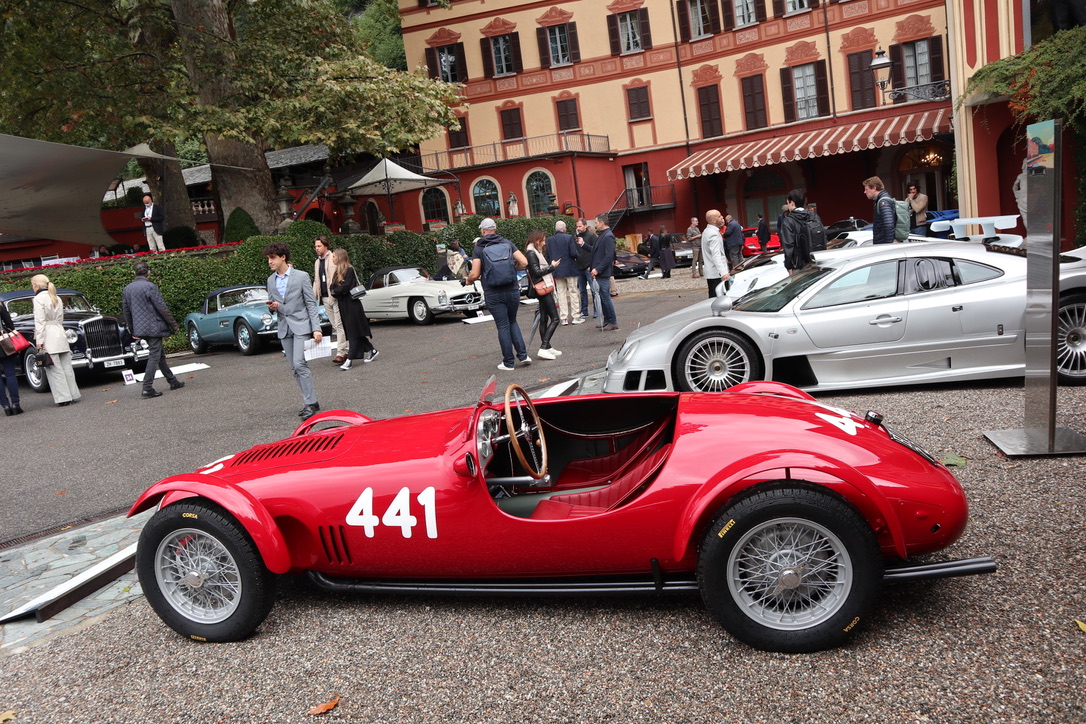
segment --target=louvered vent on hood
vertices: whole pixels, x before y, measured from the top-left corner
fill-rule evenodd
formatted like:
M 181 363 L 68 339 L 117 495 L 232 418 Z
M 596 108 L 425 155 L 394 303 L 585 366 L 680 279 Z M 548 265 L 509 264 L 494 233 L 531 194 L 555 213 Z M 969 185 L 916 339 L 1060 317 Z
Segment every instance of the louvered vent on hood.
M 321 435 L 307 436 L 293 440 L 288 440 L 255 448 L 236 457 L 232 462 L 232 467 L 267 461 L 280 458 L 306 455 L 326 452 L 335 448 L 343 438 L 342 434 L 335 435 Z

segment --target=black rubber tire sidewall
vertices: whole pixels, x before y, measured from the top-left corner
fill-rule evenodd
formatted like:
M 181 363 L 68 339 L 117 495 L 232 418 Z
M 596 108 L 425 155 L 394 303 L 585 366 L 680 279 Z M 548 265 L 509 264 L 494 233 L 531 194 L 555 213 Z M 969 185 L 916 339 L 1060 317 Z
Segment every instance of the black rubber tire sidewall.
M 190 324 L 187 333 L 189 346 L 194 354 L 202 354 L 206 352 L 208 348 L 207 344 L 199 333 L 197 328 L 194 324 Z M 197 341 L 194 345 L 192 337 L 195 334 Z
M 276 576 L 266 568 L 256 546 L 242 526 L 222 508 L 207 502 L 195 503 L 182 501 L 158 511 L 143 528 L 137 548 L 136 569 L 143 592 L 153 609 L 166 624 L 185 637 L 202 642 L 227 642 L 245 639 L 265 620 L 275 601 Z M 174 531 L 186 528 L 200 530 L 214 537 L 228 549 L 238 566 L 242 581 L 242 599 L 238 607 L 228 619 L 214 624 L 204 624 L 188 619 L 173 607 L 158 588 L 155 567 L 156 552 L 161 541 Z
M 426 303 L 425 299 L 419 297 L 409 298 L 408 305 L 408 314 L 412 322 L 417 325 L 428 325 L 433 323 L 435 318 L 432 312 Z M 415 307 L 420 304 L 426 308 L 426 313 L 421 318 L 415 314 Z
M 751 646 L 762 650 L 789 653 L 806 653 L 840 646 L 861 627 L 876 603 L 883 575 L 883 561 L 877 540 L 863 517 L 850 506 L 830 493 L 809 488 L 780 485 L 760 490 L 730 505 L 715 519 L 706 532 L 699 551 L 697 576 L 703 599 L 710 612 L 734 637 Z M 746 614 L 729 591 L 727 561 L 733 547 L 752 527 L 770 520 L 787 517 L 803 518 L 824 526 L 838 537 L 848 551 L 853 569 L 853 582 L 844 605 L 829 618 L 807 629 L 786 631 L 763 626 Z
M 249 324 L 242 319 L 235 325 L 235 343 L 241 353 L 247 356 L 256 354 L 261 349 L 261 340 Z M 244 347 L 240 341 L 240 329 L 247 328 L 250 342 L 248 346 Z

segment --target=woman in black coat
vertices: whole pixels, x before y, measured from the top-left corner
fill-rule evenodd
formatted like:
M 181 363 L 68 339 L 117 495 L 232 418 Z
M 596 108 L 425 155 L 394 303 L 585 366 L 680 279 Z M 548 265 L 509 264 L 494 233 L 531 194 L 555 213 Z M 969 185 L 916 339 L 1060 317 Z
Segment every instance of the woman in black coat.
M 378 352 L 369 339 L 372 335 L 361 300 L 352 298 L 349 291 L 359 284 L 357 276 L 349 261 L 349 256 L 345 249 L 340 248 L 332 251 L 334 269 L 329 286 L 330 293 L 336 299 L 349 345 L 347 358 L 340 368 L 344 370 L 350 370 L 353 360 L 358 359 L 369 362 L 377 357 Z
M 3 408 L 5 415 L 22 414 L 18 384 L 16 377 L 16 364 L 18 353 L 9 356 L 0 348 L 0 404 Z M 12 319 L 6 308 L 0 303 L 0 328 L 4 333 L 14 331 L 14 327 Z

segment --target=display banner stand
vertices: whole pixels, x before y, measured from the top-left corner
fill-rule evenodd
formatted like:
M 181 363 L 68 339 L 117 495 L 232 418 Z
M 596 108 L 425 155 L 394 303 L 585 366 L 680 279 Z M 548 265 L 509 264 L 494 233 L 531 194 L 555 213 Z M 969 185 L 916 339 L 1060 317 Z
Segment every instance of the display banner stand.
M 1057 385 L 1057 311 L 1059 307 L 1059 261 L 1062 135 L 1062 119 L 1027 125 L 1028 150 L 1025 165 L 1027 192 L 1027 292 L 1025 318 L 1026 347 L 1025 374 L 1025 427 L 1018 429 L 986 431 L 985 436 L 1007 456 L 1036 456 L 1086 454 L 1086 438 L 1074 431 L 1056 426 Z

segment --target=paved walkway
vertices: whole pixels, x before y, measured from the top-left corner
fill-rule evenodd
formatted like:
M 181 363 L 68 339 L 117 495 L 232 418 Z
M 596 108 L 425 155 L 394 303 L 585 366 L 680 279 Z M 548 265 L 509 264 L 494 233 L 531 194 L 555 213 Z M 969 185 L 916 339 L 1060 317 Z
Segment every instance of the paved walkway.
M 153 512 L 149 511 L 130 519 L 119 516 L 77 528 L 0 552 L 0 617 L 7 614 L 137 541 L 142 525 Z M 38 623 L 32 614 L 26 618 L 0 625 L 0 658 L 45 642 L 56 636 L 86 627 L 113 608 L 129 603 L 143 594 L 133 570 L 42 623 Z

